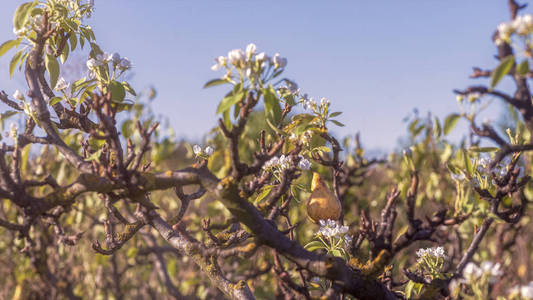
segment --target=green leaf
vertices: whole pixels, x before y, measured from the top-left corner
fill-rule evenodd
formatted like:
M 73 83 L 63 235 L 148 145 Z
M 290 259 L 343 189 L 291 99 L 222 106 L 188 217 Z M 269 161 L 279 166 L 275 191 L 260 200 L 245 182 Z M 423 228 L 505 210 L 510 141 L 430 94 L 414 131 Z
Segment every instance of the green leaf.
M 447 116 L 444 122 L 444 127 L 443 129 L 444 135 L 448 135 L 453 128 L 454 128 L 458 121 L 460 116 L 459 114 L 452 114 L 448 116 Z
M 21 39 L 16 39 L 18 40 L 10 40 L 5 42 L 1 45 L 0 46 L 0 57 L 2 56 L 8 51 L 12 48 L 16 46 L 20 43 Z
M 265 106 L 265 117 L 270 116 L 271 118 L 274 122 L 276 124 L 280 122 L 282 113 L 279 101 L 275 91 L 272 85 L 268 85 L 270 86 L 264 90 L 264 97 L 263 95 Z
M 266 121 L 269 126 L 270 128 L 271 126 L 271 129 L 279 135 L 283 136 L 287 136 L 289 135 L 285 132 L 279 129 L 271 123 L 271 122 L 267 117 Z
M 228 81 L 224 79 L 220 79 L 218 78 L 208 81 L 203 87 L 203 88 L 207 88 L 223 84 L 228 83 Z
M 136 256 L 137 256 L 138 250 L 138 248 L 136 247 L 130 247 L 127 252 L 126 255 L 127 258 L 132 258 Z
M 132 135 L 134 127 L 134 121 L 130 119 L 128 119 L 124 121 L 121 127 L 122 136 L 126 137 L 124 138 L 128 138 Z
M 456 167 L 452 164 L 451 163 L 447 163 L 447 167 L 451 173 L 458 175 L 463 173 Z
M 267 196 L 269 195 L 273 187 L 273 185 L 268 185 L 264 187 L 261 192 L 256 198 L 254 201 L 255 204 L 259 203 L 262 200 Z
M 103 150 L 103 148 L 101 148 L 95 152 L 88 157 L 85 161 L 89 161 L 98 160 Z
M 470 176 L 473 176 L 473 167 L 472 162 L 466 150 L 462 149 L 463 158 L 465 166 L 465 167 L 467 171 Z
M 119 101 L 117 102 L 121 102 L 124 100 L 126 93 L 124 86 L 121 83 L 114 80 L 112 81 L 111 81 L 109 85 L 109 89 L 111 92 L 112 100 Z
M 38 2 L 37 0 L 33 2 L 27 2 L 20 5 L 16 10 L 14 14 L 13 22 L 14 28 L 18 30 L 19 29 L 23 28 L 25 26 L 32 9 L 37 3 Z
M 436 136 L 438 138 L 441 136 L 442 132 L 442 130 L 440 122 L 438 118 L 436 116 L 434 120 L 433 132 L 434 136 Z
M 51 106 L 55 105 L 56 104 L 62 100 L 62 98 L 58 97 L 54 97 L 50 99 L 49 104 Z
M 509 55 L 502 59 L 500 63 L 496 69 L 492 71 L 491 76 L 491 88 L 494 88 L 501 80 L 511 69 L 514 63 L 514 57 L 513 55 Z
M 10 110 L 3 113 L 0 113 L 0 131 L 3 131 L 4 129 L 4 121 L 10 117 L 18 113 L 18 111 L 14 111 Z
M 78 25 L 74 22 L 68 19 L 65 19 L 64 21 L 67 26 L 74 32 L 76 32 L 78 29 Z
M 217 109 L 217 114 L 224 113 L 224 112 L 229 110 L 232 106 L 238 103 L 246 96 L 247 92 L 247 90 L 240 90 L 238 91 L 230 94 L 223 99 L 222 100 L 219 105 Z
M 225 127 L 229 130 L 231 130 L 233 126 L 233 125 L 230 119 L 229 112 L 230 114 L 229 110 L 226 110 L 223 114 L 223 119 Z
M 136 93 L 129 83 L 125 81 L 122 81 L 122 84 L 126 91 L 132 95 L 135 96 L 137 96 Z
M 339 257 L 343 257 L 343 254 L 337 249 L 333 249 L 332 251 L 331 249 L 331 254 L 334 256 Z
M 9 69 L 9 73 L 10 77 L 11 78 L 17 65 L 19 62 L 22 56 L 23 52 L 24 51 L 20 50 L 14 55 L 10 63 Z
M 412 292 L 415 282 L 411 281 L 410 281 L 406 284 L 405 289 L 405 298 L 407 299 L 411 299 L 412 297 Z
M 528 72 L 529 74 L 530 67 L 529 69 L 529 64 L 528 59 L 524 59 L 518 66 L 516 71 L 518 75 L 523 76 L 527 75 Z
M 330 114 L 329 117 L 330 118 L 332 118 L 338 116 L 342 114 L 342 112 L 334 112 Z
M 342 123 L 336 120 L 328 120 L 330 121 L 336 125 L 340 127 L 344 127 L 345 125 Z
M 303 247 L 309 251 L 313 251 L 319 249 L 325 249 L 325 247 L 323 243 L 319 241 L 312 241 L 310 242 Z
M 49 74 L 50 80 L 50 88 L 54 89 L 57 83 L 59 76 L 60 71 L 59 64 L 54 56 L 50 55 L 46 55 L 45 58 L 45 62 L 46 68 Z
M 77 38 L 76 34 L 71 34 L 69 38 L 71 49 L 71 51 L 74 51 L 77 45 Z
M 394 241 L 395 244 L 399 239 L 403 235 L 408 231 L 409 227 L 409 225 L 404 225 L 398 232 L 396 237 Z
M 68 57 L 70 52 L 69 47 L 64 47 L 61 53 L 60 58 L 62 64 L 64 64 Z

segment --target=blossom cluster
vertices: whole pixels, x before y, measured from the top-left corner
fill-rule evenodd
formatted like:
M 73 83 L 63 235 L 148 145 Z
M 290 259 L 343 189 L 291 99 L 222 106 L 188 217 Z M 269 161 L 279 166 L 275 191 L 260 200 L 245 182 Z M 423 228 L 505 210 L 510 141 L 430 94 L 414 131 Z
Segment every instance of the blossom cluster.
M 246 50 L 238 49 L 234 49 L 228 52 L 228 56 L 218 56 L 215 60 L 215 64 L 210 68 L 214 71 L 217 71 L 223 68 L 226 70 L 226 74 L 223 78 L 231 80 L 234 67 L 241 76 L 245 75 L 249 79 L 252 84 L 255 84 L 264 70 L 268 70 L 272 69 L 276 71 L 285 68 L 287 64 L 287 58 L 281 57 L 279 53 L 276 53 L 273 57 L 269 57 L 265 52 L 258 53 L 257 47 L 253 42 L 247 45 Z M 274 74 L 270 74 L 271 77 Z
M 97 54 L 95 58 L 91 58 L 85 63 L 88 69 L 87 78 L 91 80 L 96 78 L 96 73 L 99 67 L 103 66 L 111 62 L 113 66 L 113 70 L 118 69 L 121 73 L 131 68 L 132 64 L 130 60 L 126 57 L 121 58 L 120 54 L 115 52 L 116 53 L 105 53 Z
M 499 24 L 497 28 L 498 33 L 498 37 L 495 43 L 500 44 L 503 42 L 509 42 L 512 34 L 516 34 L 520 36 L 526 36 L 533 32 L 533 15 L 528 14 L 521 16 L 516 16 L 516 18 L 510 22 L 504 22 Z
M 444 248 L 439 246 L 440 247 L 426 248 L 421 248 L 416 251 L 416 254 L 419 258 L 419 262 L 420 261 L 429 256 L 436 258 L 445 258 L 445 253 Z
M 319 220 L 319 223 L 320 227 L 317 233 L 323 236 L 328 237 L 340 237 L 348 232 L 349 229 L 348 226 L 343 226 L 339 224 L 340 223 L 334 220 L 329 219 L 327 220 Z
M 352 241 L 352 236 L 348 235 L 349 227 L 342 225 L 337 221 L 329 219 L 327 220 L 319 220 L 320 229 L 317 232 L 317 236 L 327 238 L 330 242 L 330 247 L 337 248 L 338 244 L 336 240 L 344 240 L 344 247 L 348 250 L 350 246 Z
M 303 107 L 306 111 L 307 109 L 318 110 L 322 110 L 325 108 L 330 106 L 330 102 L 328 98 L 322 97 L 320 101 L 320 105 L 319 106 L 312 96 L 311 98 L 306 94 L 304 94 L 301 102 Z
M 480 266 L 473 262 L 469 262 L 465 267 L 462 274 L 465 280 L 471 282 L 479 280 L 483 276 L 488 276 L 490 282 L 494 282 L 497 278 L 504 274 L 499 263 L 494 263 L 490 261 L 483 261 Z
M 520 297 L 520 299 L 526 299 L 530 300 L 533 299 L 533 281 L 531 282 L 530 282 L 526 285 L 518 285 L 513 287 L 509 292 L 509 299 L 513 299 L 516 297 Z
M 202 147 L 198 145 L 194 145 L 193 147 L 193 151 L 196 156 L 207 156 L 207 157 L 213 154 L 214 150 L 211 146 L 208 146 L 204 148 L 206 149 L 202 149 Z
M 263 169 L 266 170 L 276 169 L 283 170 L 288 169 L 291 167 L 292 163 L 290 156 L 281 155 L 280 157 L 275 156 L 273 157 L 263 165 Z M 311 166 L 311 162 L 301 155 L 299 155 L 299 161 L 297 167 L 302 170 L 309 170 Z

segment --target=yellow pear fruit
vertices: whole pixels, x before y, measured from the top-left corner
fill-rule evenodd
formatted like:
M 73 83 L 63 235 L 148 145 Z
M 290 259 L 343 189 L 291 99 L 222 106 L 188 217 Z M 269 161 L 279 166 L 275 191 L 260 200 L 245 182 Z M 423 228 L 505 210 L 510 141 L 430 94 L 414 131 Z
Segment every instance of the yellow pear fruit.
M 318 173 L 314 172 L 313 175 L 311 187 L 311 194 L 307 203 L 307 212 L 309 217 L 317 224 L 320 220 L 325 220 L 329 219 L 334 220 L 339 220 L 341 213 L 341 203 L 334 194 L 326 185 L 322 180 Z

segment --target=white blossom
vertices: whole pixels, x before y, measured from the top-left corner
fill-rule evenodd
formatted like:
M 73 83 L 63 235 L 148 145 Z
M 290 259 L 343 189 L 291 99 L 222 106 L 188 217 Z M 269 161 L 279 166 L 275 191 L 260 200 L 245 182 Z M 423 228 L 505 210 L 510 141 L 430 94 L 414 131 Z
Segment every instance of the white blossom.
M 303 170 L 309 170 L 311 166 L 311 164 L 309 160 L 308 160 L 302 156 L 300 156 L 300 160 L 298 164 L 298 167 Z
M 24 100 L 24 96 L 18 89 L 14 92 L 13 97 L 14 98 L 18 100 Z
M 477 266 L 474 262 L 469 262 L 465 267 L 462 274 L 465 279 L 469 281 L 471 281 L 476 280 L 482 276 L 483 272 L 483 270 Z
M 235 49 L 230 51 L 229 50 L 228 57 L 229 62 L 235 65 L 244 61 L 245 54 L 244 53 L 242 50 L 243 49 Z
M 282 170 L 290 168 L 290 161 L 288 156 L 282 155 L 281 155 L 279 159 L 279 163 L 280 167 Z
M 13 28 L 13 33 L 18 36 L 24 36 L 26 34 L 27 30 L 27 28 L 23 27 L 25 28 L 21 28 L 19 29 Z
M 245 69 L 245 73 L 246 77 L 251 77 L 252 73 L 252 68 L 248 67 Z
M 195 155 L 198 155 L 202 153 L 202 148 L 198 145 L 194 145 L 193 147 L 193 151 Z
M 522 298 L 529 299 L 533 299 L 533 282 L 531 282 L 527 285 L 524 285 L 520 287 L 520 295 Z
M 306 110 L 310 108 L 312 108 L 316 107 L 316 103 L 312 97 L 311 97 L 308 99 L 303 101 L 303 108 Z
M 489 275 L 490 280 L 493 284 L 497 279 L 497 277 L 503 276 L 503 272 L 499 263 L 494 263 L 490 261 L 485 261 L 481 263 L 481 268 L 485 274 Z
M 90 58 L 87 62 L 86 64 L 89 70 L 91 70 L 101 65 L 96 59 L 92 58 Z
M 255 54 L 257 49 L 256 45 L 253 43 L 251 43 L 247 45 L 246 50 L 246 54 L 248 58 L 252 58 L 250 57 Z
M 435 247 L 437 248 L 432 248 L 432 255 L 436 257 L 445 257 L 445 252 L 443 247 Z
M 207 146 L 204 150 L 204 153 L 209 156 L 213 154 L 212 153 L 214 152 L 214 150 L 211 146 Z
M 512 26 L 508 23 L 504 22 L 500 24 L 499 24 L 497 28 L 499 35 L 501 39 L 506 40 L 509 38 L 513 31 L 513 26 Z
M 334 220 L 329 219 L 327 220 L 319 220 L 319 223 L 320 227 L 318 231 L 318 234 L 326 237 L 345 237 L 345 235 L 348 231 L 350 229 L 346 226 L 341 226 L 338 222 Z
M 222 56 L 218 56 L 220 57 L 215 58 L 215 62 L 217 62 L 210 68 L 214 71 L 216 71 L 223 67 L 226 63 L 226 57 Z
M 57 82 L 55 87 L 54 89 L 58 91 L 64 90 L 70 87 L 70 83 L 66 81 L 62 76 Z
M 265 52 L 260 52 L 262 53 L 257 54 L 255 57 L 256 60 L 261 62 L 267 60 L 269 60 L 269 58 L 266 54 Z
M 327 98 L 323 97 L 323 99 L 322 97 L 320 101 L 321 105 L 322 106 L 328 106 L 330 105 L 330 101 Z
M 286 58 L 282 58 L 279 53 L 276 53 L 273 58 L 273 63 L 274 63 L 276 68 L 284 68 L 287 64 L 287 60 Z
M 426 249 L 422 248 L 421 248 L 416 251 L 416 255 L 419 257 L 422 257 L 426 255 Z
M 531 15 L 527 14 L 522 16 L 518 16 L 513 20 L 511 24 L 512 30 L 513 30 L 519 35 L 527 35 L 532 31 L 533 27 L 533 18 Z M 506 29 L 508 28 L 503 28 Z

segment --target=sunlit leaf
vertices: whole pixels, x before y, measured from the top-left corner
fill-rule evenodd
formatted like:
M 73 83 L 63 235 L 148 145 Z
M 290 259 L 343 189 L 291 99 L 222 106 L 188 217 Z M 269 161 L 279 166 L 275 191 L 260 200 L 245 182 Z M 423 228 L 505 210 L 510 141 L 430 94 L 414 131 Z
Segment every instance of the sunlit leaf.
M 491 88 L 494 88 L 501 80 L 511 69 L 514 63 L 514 57 L 513 55 L 509 55 L 501 60 L 500 64 L 492 71 L 491 76 Z

